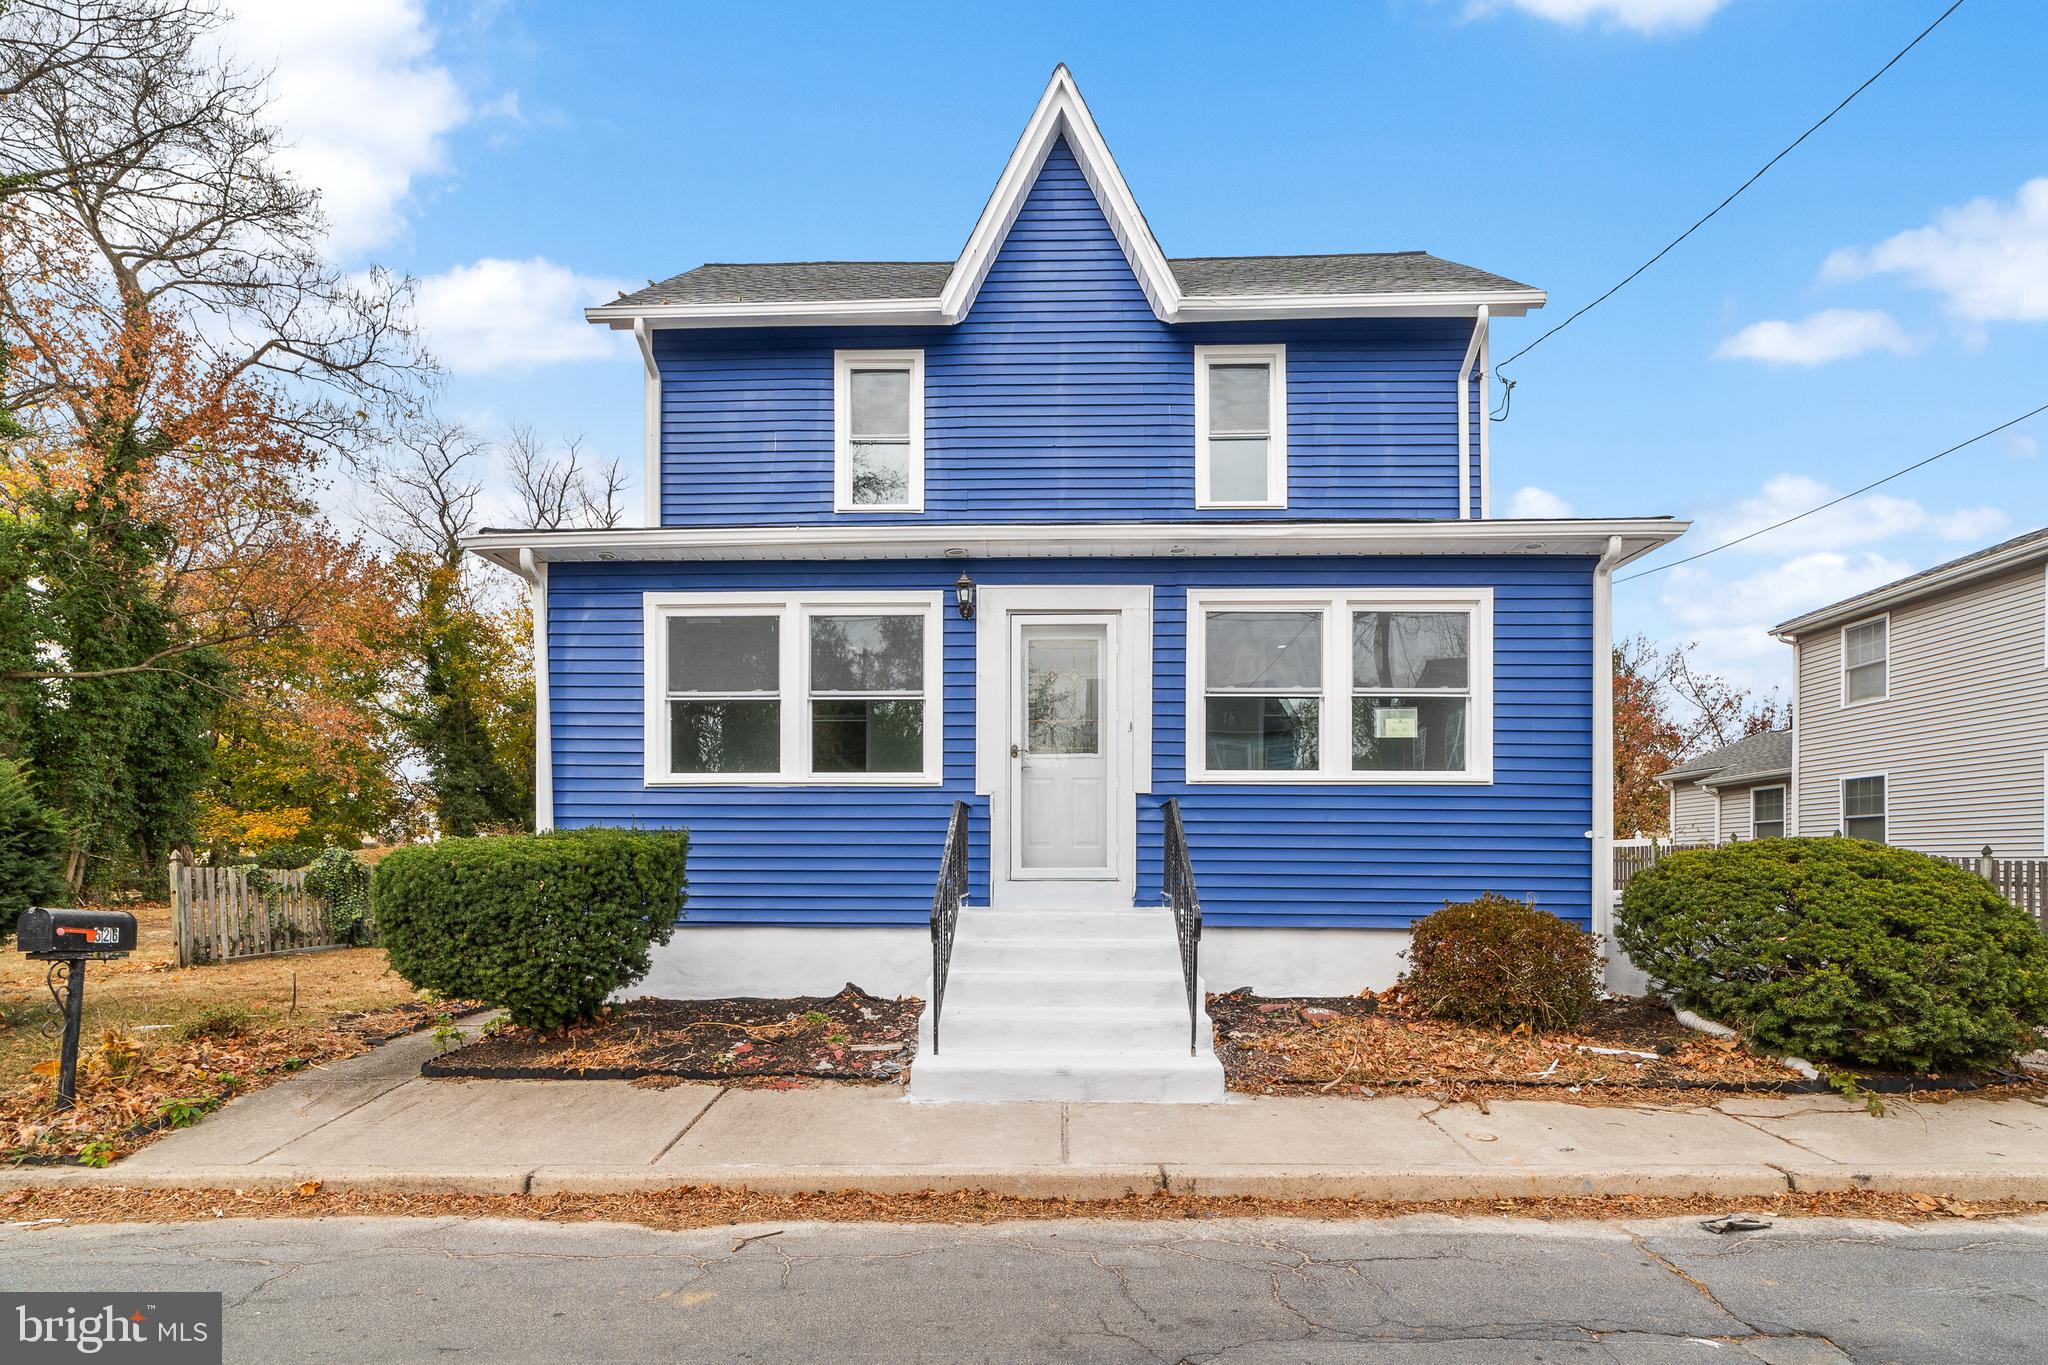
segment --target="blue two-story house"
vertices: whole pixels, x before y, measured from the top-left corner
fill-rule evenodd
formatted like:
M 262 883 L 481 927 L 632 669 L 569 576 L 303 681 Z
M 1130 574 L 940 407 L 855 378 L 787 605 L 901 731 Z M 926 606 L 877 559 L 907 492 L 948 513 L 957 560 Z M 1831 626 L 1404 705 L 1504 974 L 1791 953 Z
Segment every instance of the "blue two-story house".
M 588 311 L 592 321 L 634 333 L 646 371 L 646 527 L 482 533 L 470 548 L 528 578 L 535 599 L 540 824 L 686 826 L 693 832 L 688 911 L 644 989 L 670 995 L 821 993 L 847 982 L 930 1000 L 913 1098 L 1215 1098 L 1221 1091 L 1192 964 L 1187 866 L 1201 906 L 1200 977 L 1275 994 L 1354 992 L 1395 978 L 1411 922 L 1448 901 L 1499 891 L 1603 930 L 1609 901 L 1609 572 L 1685 529 L 1671 520 L 1492 519 L 1486 388 L 1490 323 L 1543 305 L 1540 290 L 1418 252 L 1181 259 L 1165 257 L 1065 68 L 1056 71 L 957 261 L 706 265 Z M 964 803 L 944 894 L 932 908 L 957 803 Z

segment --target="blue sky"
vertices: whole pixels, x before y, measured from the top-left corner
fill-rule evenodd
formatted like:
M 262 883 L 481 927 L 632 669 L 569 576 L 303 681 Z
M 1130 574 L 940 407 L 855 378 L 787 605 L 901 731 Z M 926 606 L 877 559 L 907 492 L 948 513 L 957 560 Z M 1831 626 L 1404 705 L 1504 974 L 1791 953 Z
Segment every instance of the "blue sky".
M 1873 71 L 1944 7 L 1929 0 L 1363 0 L 1344 6 L 627 5 L 447 4 L 370 0 L 342 8 L 247 0 L 228 41 L 275 71 L 276 115 L 335 219 L 334 251 L 352 266 L 378 261 L 420 278 L 422 326 L 450 373 L 443 406 L 491 433 L 521 422 L 638 466 L 639 363 L 619 337 L 582 324 L 580 306 L 709 260 L 953 257 L 1055 62 L 1068 62 L 1164 247 L 1174 256 L 1422 248 L 1547 288 L 1551 307 L 1495 326 L 1498 360 L 1623 276 Z M 2048 399 L 2048 346 L 2048 5 L 1971 0 L 1914 53 L 1707 228 L 1627 290 L 1517 364 L 1513 416 L 1494 428 L 1495 508 L 1594 515 L 1668 513 L 1697 519 L 1686 553 L 1894 469 Z M 2048 417 L 1785 532 L 1617 590 L 1617 628 L 1700 645 L 1707 663 L 1759 688 L 1784 681 L 1790 653 L 1763 634 L 1775 620 L 2048 521 Z

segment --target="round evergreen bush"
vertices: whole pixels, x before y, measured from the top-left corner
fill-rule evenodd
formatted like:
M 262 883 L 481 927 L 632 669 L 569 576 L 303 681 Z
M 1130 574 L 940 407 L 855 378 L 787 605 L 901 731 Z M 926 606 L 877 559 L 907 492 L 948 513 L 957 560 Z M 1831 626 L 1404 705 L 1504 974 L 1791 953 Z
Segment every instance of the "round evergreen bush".
M 514 1024 L 548 1031 L 591 1016 L 609 996 L 649 971 L 651 946 L 667 942 L 683 905 L 687 833 L 587 828 L 538 834 L 452 838 L 394 851 L 375 865 L 371 897 L 377 930 L 394 970 L 416 987 L 505 1008 Z
M 1497 1028 L 1512 1028 L 1525 1024 L 1538 1029 L 1566 1028 L 1576 1023 L 1597 998 L 1602 961 L 1596 937 L 1530 904 L 1490 893 L 1470 902 L 1448 904 L 1415 925 L 1404 985 L 1417 1006 L 1431 1016 Z
M 2048 941 L 2034 921 L 1972 872 L 1930 856 L 1859 840 L 1836 837 L 1762 840 L 1674 854 L 1630 879 L 1617 925 L 1618 940 L 1641 970 L 1703 1015 L 1730 1023 L 1763 1048 L 1807 1058 L 1921 1072 L 2002 1066 L 2035 1044 L 2033 1031 L 2048 1024 Z
M 17 917 L 28 908 L 68 902 L 69 888 L 64 875 L 66 844 L 63 821 L 39 801 L 20 766 L 0 758 L 0 938 L 11 933 Z

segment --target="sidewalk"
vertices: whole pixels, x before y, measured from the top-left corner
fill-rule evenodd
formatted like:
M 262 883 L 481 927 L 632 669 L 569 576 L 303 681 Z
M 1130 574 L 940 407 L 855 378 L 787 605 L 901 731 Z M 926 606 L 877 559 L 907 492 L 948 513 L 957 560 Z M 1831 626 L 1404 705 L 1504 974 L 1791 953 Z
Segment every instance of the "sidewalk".
M 1016 1195 L 1097 1198 L 1167 1189 L 1178 1193 L 1421 1200 L 1533 1196 L 1703 1193 L 1731 1198 L 1860 1188 L 1971 1199 L 2048 1199 L 2048 1103 L 2020 1100 L 1895 1105 L 1880 1119 L 1833 1097 L 1741 1098 L 1690 1109 L 1595 1107 L 1533 1100 L 1443 1106 L 1425 1099 L 1242 1098 L 1206 1106 L 1075 1104 L 915 1106 L 896 1088 L 845 1086 L 780 1091 L 686 1084 L 660 1090 L 616 1082 L 427 1080 L 417 1072 L 436 1045 L 422 1034 L 258 1092 L 108 1168 L 0 1169 L 0 1190 L 34 1184 L 272 1188 L 318 1179 L 333 1189 L 491 1193 L 613 1192 L 695 1185 L 745 1186 L 772 1193 L 859 1188 L 881 1192 L 977 1188 Z

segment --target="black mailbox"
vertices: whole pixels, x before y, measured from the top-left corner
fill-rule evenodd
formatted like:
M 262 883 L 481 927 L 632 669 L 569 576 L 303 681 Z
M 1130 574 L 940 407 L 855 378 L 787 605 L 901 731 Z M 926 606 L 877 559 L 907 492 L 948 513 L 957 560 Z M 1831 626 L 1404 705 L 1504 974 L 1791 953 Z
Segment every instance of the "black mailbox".
M 106 958 L 128 955 L 136 949 L 137 929 L 135 917 L 127 912 L 58 908 L 32 908 L 19 915 L 16 926 L 17 947 L 34 958 Z

